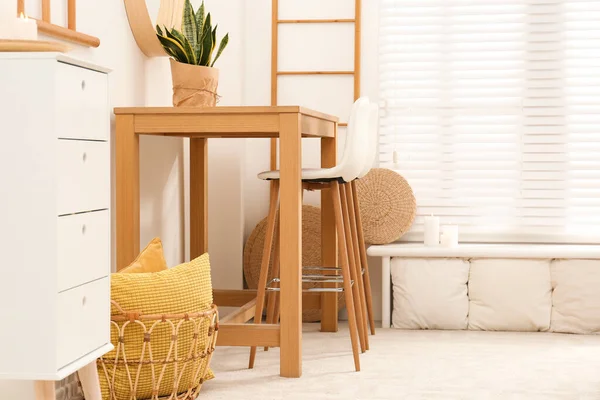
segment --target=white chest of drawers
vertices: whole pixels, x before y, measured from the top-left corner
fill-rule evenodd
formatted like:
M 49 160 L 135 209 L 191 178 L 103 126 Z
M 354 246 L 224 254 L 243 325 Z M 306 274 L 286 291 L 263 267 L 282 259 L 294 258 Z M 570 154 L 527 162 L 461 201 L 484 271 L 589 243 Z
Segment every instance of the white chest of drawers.
M 57 380 L 69 375 L 113 348 L 110 339 L 110 193 L 110 123 L 107 70 L 52 53 L 0 53 L 0 379 Z

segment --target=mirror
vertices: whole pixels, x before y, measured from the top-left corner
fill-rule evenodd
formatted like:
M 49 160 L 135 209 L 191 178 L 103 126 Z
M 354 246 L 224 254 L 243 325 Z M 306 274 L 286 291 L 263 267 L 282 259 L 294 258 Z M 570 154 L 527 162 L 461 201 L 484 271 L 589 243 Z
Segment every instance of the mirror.
M 180 24 L 182 16 L 184 4 L 184 0 L 153 0 L 154 3 L 159 2 L 157 17 L 152 20 L 145 0 L 124 0 L 126 10 L 131 30 L 140 50 L 148 57 L 164 57 L 168 56 L 157 38 L 155 30 L 155 25 L 164 26 L 171 28 Z

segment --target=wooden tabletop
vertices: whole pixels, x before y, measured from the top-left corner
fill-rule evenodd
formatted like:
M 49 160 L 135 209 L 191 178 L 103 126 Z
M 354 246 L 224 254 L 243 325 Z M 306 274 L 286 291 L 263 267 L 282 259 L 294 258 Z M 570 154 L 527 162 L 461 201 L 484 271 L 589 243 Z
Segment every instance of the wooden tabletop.
M 198 138 L 275 138 L 280 136 L 282 117 L 291 116 L 297 118 L 300 125 L 300 132 L 303 137 L 334 137 L 338 118 L 330 115 L 298 106 L 246 106 L 222 107 L 139 107 L 115 108 L 116 119 L 131 118 L 133 125 L 133 129 L 136 134 L 174 136 Z
M 216 115 L 229 114 L 227 115 L 252 114 L 274 114 L 295 113 L 320 119 L 333 122 L 338 122 L 340 118 L 307 108 L 299 106 L 218 106 L 216 107 L 118 107 L 114 109 L 114 114 L 147 115 L 176 115 L 181 114 Z

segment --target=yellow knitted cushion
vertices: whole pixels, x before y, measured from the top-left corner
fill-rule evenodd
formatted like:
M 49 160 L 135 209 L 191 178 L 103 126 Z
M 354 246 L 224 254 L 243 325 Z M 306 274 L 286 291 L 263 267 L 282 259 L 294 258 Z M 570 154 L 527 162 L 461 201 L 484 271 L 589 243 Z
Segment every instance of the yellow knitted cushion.
M 111 299 L 127 312 L 139 312 L 143 315 L 156 314 L 181 314 L 208 311 L 213 303 L 209 257 L 207 253 L 191 261 L 163 271 L 151 273 L 121 273 L 111 274 Z M 167 323 L 160 323 L 154 327 L 150 340 L 152 344 L 152 360 L 165 360 L 172 342 L 172 327 Z M 126 327 L 123 339 L 125 351 L 128 360 L 140 359 L 144 340 L 144 328 L 134 323 Z M 117 364 L 113 387 L 117 400 L 130 400 L 130 382 L 125 366 Z M 144 363 L 141 369 L 135 394 L 137 399 L 150 399 L 152 395 L 152 368 L 150 363 Z M 182 359 L 188 353 L 193 341 L 193 322 L 182 322 L 176 341 L 177 356 Z M 164 373 L 158 393 L 159 396 L 168 396 L 173 392 L 175 372 L 173 364 L 169 364 Z M 193 373 L 197 364 L 186 369 L 178 385 L 178 392 L 182 392 L 201 383 L 199 377 L 195 383 Z M 99 370 L 103 399 L 109 400 L 109 392 L 106 372 L 99 363 Z M 197 348 L 204 349 L 208 340 L 208 321 L 201 326 Z M 117 348 L 118 336 L 116 328 L 111 325 L 111 341 Z M 103 356 L 104 360 L 114 360 L 117 351 L 114 350 Z M 155 364 L 155 382 L 162 371 L 162 364 Z M 200 364 L 202 369 L 207 362 L 207 358 L 201 358 L 194 362 Z M 117 308 L 112 305 L 111 315 L 121 314 Z M 210 379 L 214 376 L 209 369 L 203 380 Z M 143 359 L 149 361 L 150 357 L 146 349 Z M 131 377 L 135 382 L 135 373 Z M 130 372 L 138 368 L 130 368 Z M 108 376 L 112 377 L 111 370 Z
M 155 272 L 162 271 L 168 269 L 164 256 L 162 244 L 160 238 L 154 238 L 140 253 L 136 259 L 127 267 L 118 272 L 125 273 Z

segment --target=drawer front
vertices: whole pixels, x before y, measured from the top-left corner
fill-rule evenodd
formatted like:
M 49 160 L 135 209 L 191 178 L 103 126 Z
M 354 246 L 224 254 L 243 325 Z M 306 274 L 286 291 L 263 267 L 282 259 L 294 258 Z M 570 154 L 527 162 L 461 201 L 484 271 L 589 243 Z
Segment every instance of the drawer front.
M 56 131 L 59 138 L 104 140 L 108 140 L 110 129 L 110 116 L 108 106 L 108 79 L 106 74 L 62 63 L 58 63 L 56 87 Z
M 110 271 L 110 214 L 107 210 L 58 217 L 57 251 L 58 265 L 58 290 L 63 291 L 109 275 Z
M 57 368 L 59 369 L 98 348 L 110 342 L 110 297 L 109 278 L 107 277 L 69 290 L 58 294 L 57 305 Z
M 58 195 L 57 206 L 58 215 L 62 215 L 109 208 L 110 202 L 110 150 L 108 142 L 83 141 L 79 140 L 58 140 Z

